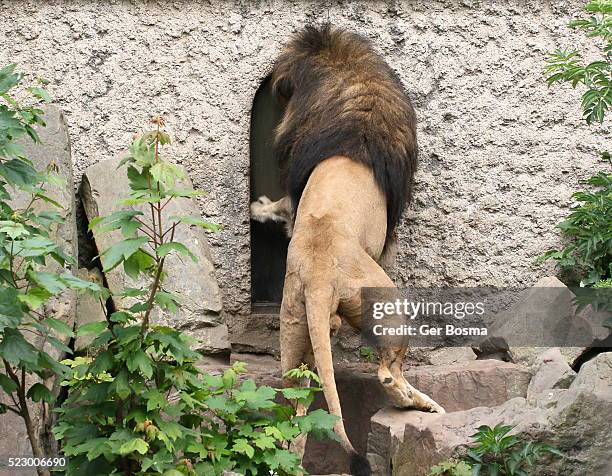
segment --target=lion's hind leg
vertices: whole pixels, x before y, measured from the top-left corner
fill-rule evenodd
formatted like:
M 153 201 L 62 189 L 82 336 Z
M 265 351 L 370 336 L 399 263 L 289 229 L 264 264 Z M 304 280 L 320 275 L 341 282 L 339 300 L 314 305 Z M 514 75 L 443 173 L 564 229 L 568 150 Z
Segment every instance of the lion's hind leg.
M 416 389 L 407 382 L 403 373 L 403 360 L 409 347 L 386 347 L 378 349 L 380 362 L 379 373 L 378 371 L 379 380 L 394 405 L 399 408 L 412 408 L 437 413 L 445 413 L 444 409 L 430 397 Z
M 390 346 L 378 348 L 380 365 L 378 372 L 378 378 L 388 396 L 394 405 L 399 408 L 412 408 L 432 412 L 445 413 L 444 409 L 431 398 L 410 385 L 406 380 L 403 374 L 403 361 L 408 350 L 407 346 Z M 361 271 L 355 274 L 360 278 L 353 278 L 349 276 L 345 284 L 347 288 L 345 295 L 350 297 L 341 303 L 340 312 L 353 327 L 361 329 L 361 288 L 371 287 L 386 288 L 396 287 L 393 282 L 379 265 L 369 256 L 364 252 L 357 256 L 353 265 Z
M 287 372 L 306 364 L 310 369 L 314 369 L 314 362 L 308 329 L 305 307 L 299 290 L 301 285 L 296 280 L 296 275 L 288 273 L 285 282 L 284 292 L 280 315 L 280 337 L 281 365 L 284 388 L 310 386 L 310 381 L 306 379 L 297 379 L 286 376 Z M 302 459 L 305 451 L 307 435 L 299 435 L 291 444 L 290 450 Z M 291 401 L 298 417 L 306 415 L 308 408 L 300 402 Z

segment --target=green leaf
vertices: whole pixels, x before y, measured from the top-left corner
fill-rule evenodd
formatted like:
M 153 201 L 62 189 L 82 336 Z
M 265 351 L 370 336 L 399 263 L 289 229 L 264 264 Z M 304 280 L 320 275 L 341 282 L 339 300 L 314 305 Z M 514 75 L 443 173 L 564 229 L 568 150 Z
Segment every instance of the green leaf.
M 244 404 L 250 408 L 257 410 L 258 409 L 265 409 L 274 407 L 277 404 L 273 401 L 276 395 L 276 391 L 272 387 L 262 386 L 255 389 L 257 390 L 243 390 L 245 387 L 243 383 L 243 386 L 234 392 L 234 398 L 239 402 L 244 402 Z
M 6 375 L 2 373 L 0 373 L 0 387 L 8 394 L 10 394 L 17 390 L 17 384 L 10 378 Z
M 141 225 L 135 218 L 143 215 L 143 212 L 135 210 L 119 210 L 107 216 L 98 216 L 89 221 L 89 228 L 90 230 L 98 228 L 100 233 L 121 229 L 124 236 L 128 238 L 134 237 L 132 235 Z
M 14 287 L 0 287 L 0 332 L 4 330 L 7 327 L 13 328 L 18 326 L 21 322 L 23 311 L 18 299 L 19 293 Z
M 84 336 L 96 334 L 99 334 L 106 330 L 108 324 L 104 321 L 100 321 L 98 322 L 93 322 L 78 326 L 76 334 L 81 337 Z
M 247 455 L 249 458 L 253 458 L 255 453 L 254 447 L 250 445 L 247 440 L 243 438 L 235 439 L 234 445 L 232 447 L 232 451 L 243 454 Z
M 30 280 L 46 290 L 53 295 L 57 294 L 66 289 L 66 285 L 59 274 L 55 273 L 43 272 L 39 272 L 31 270 L 27 272 L 27 276 Z
M 204 191 L 199 190 L 187 189 L 172 189 L 166 191 L 166 196 L 176 198 L 180 197 L 187 198 L 191 198 L 206 195 Z
M 103 252 L 101 256 L 104 267 L 103 271 L 107 272 L 113 269 L 140 249 L 140 247 L 148 242 L 148 237 L 139 237 L 137 238 L 131 238 L 122 240 Z
M 179 298 L 174 294 L 162 291 L 158 291 L 154 298 L 154 302 L 158 305 L 163 309 L 167 310 L 172 313 L 176 313 L 179 308 Z
M 57 254 L 58 258 L 63 258 L 59 261 L 63 261 L 65 257 L 59 255 L 59 248 L 55 242 L 43 236 L 35 236 L 31 238 L 19 241 L 13 242 L 13 251 L 15 255 L 19 255 L 21 257 L 36 257 Z
M 127 174 L 129 181 L 131 190 L 146 190 L 150 188 L 150 181 L 151 177 L 147 170 L 139 171 L 135 166 L 129 166 L 127 170 Z
M 295 454 L 287 450 L 281 449 L 277 449 L 272 455 L 266 458 L 266 460 L 272 470 L 276 470 L 280 468 L 289 470 L 299 466 L 301 462 L 299 457 Z
M 0 176 L 4 177 L 9 184 L 19 187 L 31 186 L 37 184 L 40 180 L 40 175 L 29 162 L 21 159 L 14 159 L 4 162 L 0 162 Z
M 128 378 L 128 374 L 125 369 L 120 371 L 113 383 L 117 394 L 119 398 L 124 399 L 128 397 L 131 393 L 131 389 L 129 385 Z
M 170 440 L 175 441 L 182 436 L 183 436 L 183 432 L 184 428 L 176 422 L 171 421 L 159 420 L 159 428 Z
M 64 322 L 54 318 L 49 317 L 45 319 L 44 323 L 57 332 L 62 335 L 70 337 L 74 336 L 73 330 Z
M 186 246 L 181 243 L 176 242 L 172 242 L 161 245 L 156 248 L 156 252 L 159 258 L 163 258 L 172 251 L 175 251 L 180 254 L 185 256 L 189 256 L 195 262 L 197 262 L 197 258 Z
M 30 235 L 30 234 L 22 223 L 19 223 L 11 221 L 0 221 L 0 233 L 4 233 L 8 235 L 12 240 L 25 236 Z
M 121 297 L 139 297 L 144 296 L 148 294 L 148 290 L 144 289 L 128 287 L 126 287 L 119 293 L 115 295 L 117 295 Z
M 97 356 L 90 366 L 89 371 L 94 375 L 111 370 L 115 361 L 113 355 L 112 351 L 106 350 L 97 355 Z
M 149 390 L 143 394 L 143 398 L 147 401 L 147 411 L 152 411 L 156 409 L 164 409 L 168 404 L 167 400 L 164 394 L 156 390 Z
M 283 395 L 286 399 L 291 400 L 298 400 L 307 399 L 311 397 L 315 393 L 322 390 L 315 387 L 297 387 L 293 388 L 286 388 L 278 389 Z
M 152 269 L 155 265 L 155 260 L 147 253 L 140 249 L 123 262 L 124 270 L 128 276 L 135 280 L 139 277 L 140 273 L 146 272 L 148 270 Z
M 266 436 L 262 434 L 259 434 L 262 436 L 259 436 L 253 441 L 254 445 L 261 449 L 261 450 L 270 449 L 274 449 L 276 448 L 275 439 L 269 436 Z
M 177 180 L 183 179 L 185 175 L 181 168 L 175 165 L 165 161 L 159 161 L 151 167 L 150 172 L 155 182 L 161 183 L 164 187 L 172 188 Z
M 19 331 L 9 328 L 5 328 L 2 342 L 0 342 L 0 356 L 12 364 L 16 365 L 29 364 L 33 366 L 36 366 L 38 362 L 39 354 L 38 350 L 28 342 L 24 338 Z
M 37 87 L 32 87 L 27 89 L 37 98 L 41 100 L 46 103 L 48 103 L 52 102 L 52 98 L 51 97 L 44 89 Z
M 35 383 L 28 391 L 26 396 L 31 399 L 35 402 L 43 401 L 48 403 L 52 403 L 55 399 L 51 392 L 47 387 L 40 383 Z
M 7 92 L 13 87 L 17 85 L 21 79 L 21 74 L 14 72 L 17 65 L 13 64 L 9 64 L 9 65 L 0 70 L 0 94 L 3 94 Z
M 61 352 L 68 354 L 72 354 L 73 350 L 71 349 L 62 342 L 56 338 L 52 336 L 47 336 L 47 340 L 51 343 L 51 345 Z
M 142 455 L 146 454 L 149 448 L 149 444 L 144 440 L 140 438 L 134 438 L 122 444 L 118 450 L 119 454 L 123 455 L 127 455 L 134 452 L 138 452 Z
M 200 227 L 212 232 L 219 232 L 222 228 L 221 226 L 213 223 L 208 222 L 198 217 L 190 216 L 172 216 L 168 219 L 174 221 L 184 224 L 192 225 Z
M 135 353 L 131 354 L 127 357 L 126 362 L 128 368 L 132 373 L 138 369 L 146 378 L 150 379 L 153 374 L 153 363 L 147 354 L 143 350 L 139 350 Z
M 106 299 L 110 294 L 108 290 L 99 284 L 93 281 L 81 279 L 68 273 L 65 273 L 60 275 L 63 282 L 70 288 L 79 291 L 85 291 L 103 299 Z
M 338 417 L 330 414 L 322 409 L 318 409 L 304 416 L 295 417 L 295 420 L 299 427 L 301 432 L 311 434 L 316 438 L 320 439 L 324 437 L 336 439 L 333 429 Z
M 142 137 L 141 137 L 132 142 L 130 148 L 130 152 L 131 156 L 137 165 L 144 167 L 150 166 L 154 163 L 155 159 L 155 149 L 152 144 L 148 144 L 146 140 Z
M 49 298 L 53 296 L 50 292 L 42 288 L 34 287 L 27 292 L 18 296 L 18 299 L 22 302 L 28 305 L 31 310 L 36 310 L 42 306 Z

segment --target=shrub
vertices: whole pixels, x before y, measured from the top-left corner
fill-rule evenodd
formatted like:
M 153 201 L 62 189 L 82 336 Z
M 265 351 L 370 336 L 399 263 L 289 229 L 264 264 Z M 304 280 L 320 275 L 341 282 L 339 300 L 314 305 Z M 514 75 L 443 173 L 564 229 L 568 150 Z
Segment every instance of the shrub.
M 564 457 L 564 455 L 552 446 L 546 444 L 528 441 L 527 442 L 514 435 L 508 435 L 513 427 L 501 424 L 497 424 L 494 428 L 485 425 L 478 428 L 478 432 L 471 436 L 475 444 L 469 448 L 466 455 L 460 461 L 449 461 L 443 462 L 431 468 L 430 475 L 451 476 L 529 476 L 531 467 L 547 454 Z
M 530 441 L 526 442 L 516 436 L 509 434 L 513 427 L 506 425 L 499 424 L 492 428 L 485 425 L 478 428 L 478 432 L 471 436 L 476 445 L 468 450 L 466 461 L 471 464 L 473 476 L 525 476 L 529 475 L 529 468 L 544 456 L 548 454 L 564 457 L 562 453 L 550 445 Z
M 436 465 L 431 468 L 430 473 L 431 476 L 472 476 L 472 467 L 464 461 L 446 461 Z
M 563 269 L 575 272 L 581 277 L 581 285 L 589 286 L 612 277 L 612 173 L 603 171 L 583 182 L 590 189 L 574 193 L 573 198 L 579 204 L 572 209 L 568 218 L 558 225 L 569 243 L 561 250 L 554 249 L 547 252 L 542 256 L 542 260 L 551 259 L 556 260 Z M 584 9 L 593 16 L 573 21 L 568 26 L 586 31 L 587 36 L 600 40 L 602 58 L 584 65 L 580 52 L 573 50 L 558 50 L 549 57 L 546 69 L 547 81 L 549 85 L 561 82 L 569 83 L 574 87 L 580 84 L 586 88 L 581 103 L 585 119 L 588 124 L 596 122 L 603 123 L 607 112 L 612 105 L 612 0 L 595 0 L 588 3 Z M 601 161 L 612 168 L 611 156 L 607 151 L 601 154 Z
M 544 254 L 543 259 L 555 259 L 563 269 L 575 271 L 582 276 L 581 285 L 593 285 L 612 276 L 612 174 L 602 172 L 583 182 L 591 186 L 591 190 L 579 191 L 572 196 L 579 204 L 572 209 L 568 217 L 562 222 L 558 226 L 569 241 L 562 250 L 551 250 Z
M 289 443 L 301 433 L 333 438 L 334 417 L 321 410 L 297 417 L 293 407 L 278 403 L 279 396 L 309 404 L 318 388 L 298 388 L 277 390 L 267 386 L 257 387 L 253 379 L 239 380 L 245 366 L 236 364 L 221 375 L 209 375 L 198 370 L 199 354 L 191 350 L 189 339 L 178 330 L 153 324 L 151 318 L 155 306 L 173 312 L 180 307 L 180 299 L 163 287 L 165 261 L 175 254 L 185 259 L 195 259 L 190 250 L 174 238 L 178 226 L 199 226 L 213 232 L 219 227 L 195 217 L 165 216 L 164 207 L 175 198 L 193 196 L 196 192 L 177 188 L 183 171 L 162 157 L 161 150 L 171 140 L 162 130 L 163 120 L 154 119 L 156 128 L 136 138 L 121 165 L 127 168 L 131 193 L 120 203 L 130 207 L 91 221 L 90 227 L 99 227 L 102 231 L 121 230 L 124 239 L 101 253 L 105 272 L 121 265 L 129 276 L 148 280 L 148 286 L 126 289 L 120 294 L 135 301 L 131 306 L 108 314 L 107 321 L 84 326 L 77 331 L 79 335 L 97 334 L 91 345 L 96 357 L 81 357 L 64 361 L 70 368 L 63 383 L 69 390 L 69 396 L 58 412 L 60 416 L 55 432 L 70 460 L 66 475 L 114 474 L 139 475 L 163 474 L 167 476 L 206 474 L 215 475 L 231 469 L 246 475 L 278 474 L 295 475 L 301 472 L 299 457 L 289 451 Z M 317 377 L 303 367 L 291 373 L 291 377 Z M 150 223 L 138 206 L 147 211 Z
M 49 272 L 52 262 L 57 263 L 55 269 L 68 267 L 74 264 L 73 258 L 67 255 L 53 240 L 50 230 L 62 223 L 63 217 L 54 210 L 61 206 L 48 196 L 47 186 L 65 186 L 51 167 L 43 171 L 36 170 L 20 144 L 28 139 L 36 143 L 41 142 L 34 126 L 44 127 L 43 110 L 39 109 L 40 102 L 50 102 L 48 94 L 38 86 L 24 87 L 24 75 L 16 71 L 15 65 L 10 65 L 0 70 L 0 357 L 2 364 L 0 375 L 0 387 L 7 397 L 0 405 L 0 413 L 13 412 L 23 419 L 34 456 L 38 458 L 45 457 L 31 410 L 36 405 L 50 406 L 56 397 L 45 383 L 65 369 L 47 352 L 52 348 L 59 354 L 72 352 L 57 336 L 72 337 L 72 329 L 65 323 L 48 315 L 44 307 L 48 300 L 68 289 L 94 292 L 103 297 L 107 292 L 93 283 L 77 279 L 68 272 L 63 273 Z M 48 475 L 48 469 L 39 468 L 37 473 Z M 17 101 L 16 94 L 26 97 Z

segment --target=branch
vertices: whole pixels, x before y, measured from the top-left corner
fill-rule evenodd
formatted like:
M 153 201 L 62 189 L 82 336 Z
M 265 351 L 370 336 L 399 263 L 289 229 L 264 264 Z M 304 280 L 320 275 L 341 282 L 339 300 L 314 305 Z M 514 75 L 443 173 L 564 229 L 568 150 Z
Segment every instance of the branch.
M 158 289 L 165 260 L 165 257 L 160 260 L 157 270 L 151 289 L 150 294 L 147 300 L 146 305 L 146 310 L 141 327 L 140 334 L 141 338 L 143 336 L 149 324 L 150 315 L 153 308 L 153 303 L 157 290 Z
M 161 210 L 162 210 L 171 202 L 174 197 L 169 197 L 165 203 L 161 206 Z
M 167 230 L 166 231 L 162 237 L 163 237 L 167 234 L 171 232 L 174 234 L 173 230 L 178 224 L 178 222 L 173 222 L 172 226 Z M 169 241 L 172 241 L 172 237 L 171 240 Z
M 133 218 L 152 233 L 155 233 L 155 230 L 154 230 L 145 222 L 136 217 Z M 151 238 L 153 239 L 154 238 L 153 235 L 150 234 L 144 230 L 141 229 L 141 231 Z

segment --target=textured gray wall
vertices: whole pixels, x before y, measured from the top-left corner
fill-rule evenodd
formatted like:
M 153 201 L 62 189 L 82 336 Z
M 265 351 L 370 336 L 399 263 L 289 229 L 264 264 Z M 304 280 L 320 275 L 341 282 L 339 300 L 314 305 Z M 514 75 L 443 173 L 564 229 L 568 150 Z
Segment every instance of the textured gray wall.
M 284 41 L 306 22 L 328 20 L 367 35 L 400 75 L 416 107 L 419 120 L 420 168 L 417 178 L 416 201 L 399 230 L 398 285 L 529 285 L 553 268 L 534 266 L 534 258 L 560 240 L 553 226 L 565 214 L 578 181 L 596 169 L 595 152 L 603 147 L 604 127 L 588 129 L 580 119 L 579 92 L 563 88 L 547 89 L 543 80 L 544 54 L 556 46 L 589 45 L 588 41 L 564 26 L 582 8 L 582 1 L 416 1 L 340 2 L 288 1 L 127 2 L 0 0 L 0 63 L 17 62 L 23 69 L 50 79 L 49 89 L 65 112 L 72 137 L 74 165 L 78 175 L 89 165 L 118 155 L 153 114 L 163 114 L 175 141 L 172 153 L 189 171 L 195 185 L 211 193 L 200 201 L 202 212 L 226 226 L 223 232 L 210 238 L 228 318 L 249 313 L 248 139 L 250 106 L 256 89 L 269 70 Z

